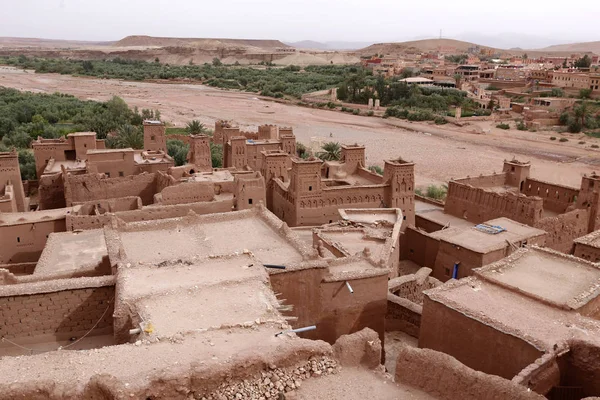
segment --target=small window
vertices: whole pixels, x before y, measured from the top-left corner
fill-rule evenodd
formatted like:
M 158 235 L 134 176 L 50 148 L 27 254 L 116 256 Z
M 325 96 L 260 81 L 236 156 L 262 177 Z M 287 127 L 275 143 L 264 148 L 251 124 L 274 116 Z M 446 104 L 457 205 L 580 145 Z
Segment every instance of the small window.
M 120 177 L 124 177 L 124 172 L 123 171 L 119 171 L 119 175 Z
M 309 186 L 309 191 L 312 191 L 312 186 Z
M 406 215 L 404 215 L 403 218 L 403 220 L 406 220 Z
M 105 174 L 109 179 L 110 177 L 110 172 L 106 172 Z
M 512 166 L 511 168 L 511 172 L 515 172 L 515 166 Z
M 84 144 L 84 148 L 87 148 L 87 144 Z
M 20 243 L 20 237 L 17 237 L 17 242 Z
M 249 205 L 253 204 L 253 200 L 252 199 L 248 199 L 248 204 L 251 204 Z
M 449 268 L 445 268 L 445 274 L 446 276 L 450 276 L 450 270 Z
M 155 135 L 151 135 L 151 141 L 155 141 Z

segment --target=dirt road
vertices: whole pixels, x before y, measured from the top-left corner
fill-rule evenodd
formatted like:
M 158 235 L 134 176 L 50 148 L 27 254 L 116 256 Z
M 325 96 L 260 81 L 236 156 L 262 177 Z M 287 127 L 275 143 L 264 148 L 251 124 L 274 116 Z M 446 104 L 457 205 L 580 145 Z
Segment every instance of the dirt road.
M 567 144 L 549 140 L 550 134 L 500 130 L 493 128 L 489 122 L 478 123 L 489 132 L 483 135 L 472 134 L 453 126 L 439 126 L 404 122 L 396 120 L 365 117 L 330 111 L 292 106 L 259 99 L 255 94 L 225 91 L 195 84 L 166 84 L 82 78 L 52 74 L 36 74 L 0 66 L 0 86 L 42 93 L 65 92 L 83 99 L 104 101 L 115 95 L 123 98 L 132 107 L 160 109 L 164 120 L 182 126 L 193 118 L 211 126 L 218 119 L 234 120 L 243 127 L 252 128 L 267 123 L 293 127 L 299 141 L 306 144 L 314 137 L 346 143 L 360 143 L 367 146 L 367 165 L 383 165 L 383 159 L 400 157 L 416 162 L 417 186 L 443 182 L 453 178 L 483 174 L 502 170 L 502 160 L 516 158 L 533 162 L 532 175 L 540 179 L 579 187 L 581 175 L 600 169 L 600 151 L 588 148 L 596 139 L 585 138 L 586 145 L 578 145 L 578 138 L 570 138 Z

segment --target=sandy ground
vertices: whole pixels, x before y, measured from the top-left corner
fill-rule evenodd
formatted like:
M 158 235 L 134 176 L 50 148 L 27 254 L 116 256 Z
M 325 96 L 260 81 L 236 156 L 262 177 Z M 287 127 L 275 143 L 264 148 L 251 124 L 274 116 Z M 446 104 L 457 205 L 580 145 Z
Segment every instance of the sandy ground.
M 299 390 L 294 395 L 285 397 L 291 400 L 313 400 L 328 399 L 332 400 L 355 399 L 368 399 L 395 400 L 399 399 L 406 400 L 426 400 L 435 399 L 432 396 L 413 388 L 397 384 L 372 371 L 351 368 L 347 369 L 343 369 L 339 374 L 305 381 Z
M 218 119 L 231 119 L 247 129 L 268 123 L 293 127 L 299 141 L 308 145 L 312 138 L 320 138 L 326 141 L 333 140 L 343 143 L 361 143 L 367 146 L 367 164 L 383 165 L 383 159 L 400 157 L 416 162 L 417 186 L 421 187 L 433 183 L 441 183 L 453 178 L 490 173 L 502 170 L 502 160 L 515 158 L 532 161 L 532 176 L 540 179 L 579 187 L 581 175 L 600 169 L 600 151 L 589 148 L 592 143 L 600 143 L 597 139 L 585 138 L 586 145 L 578 145 L 579 136 L 571 137 L 566 144 L 548 140 L 551 133 L 496 130 L 490 122 L 478 123 L 488 133 L 480 135 L 468 133 L 470 129 L 446 125 L 442 127 L 431 125 L 350 115 L 345 113 L 300 107 L 264 100 L 251 93 L 232 92 L 191 84 L 165 84 L 81 78 L 52 74 L 35 74 L 0 66 L 0 86 L 45 93 L 62 92 L 72 94 L 80 98 L 104 101 L 115 95 L 122 97 L 132 107 L 160 109 L 164 120 L 181 127 L 193 118 L 211 126 Z
M 385 366 L 387 371 L 390 375 L 395 376 L 396 364 L 399 351 L 404 347 L 418 347 L 418 339 L 400 331 L 393 331 L 389 332 L 385 332 Z

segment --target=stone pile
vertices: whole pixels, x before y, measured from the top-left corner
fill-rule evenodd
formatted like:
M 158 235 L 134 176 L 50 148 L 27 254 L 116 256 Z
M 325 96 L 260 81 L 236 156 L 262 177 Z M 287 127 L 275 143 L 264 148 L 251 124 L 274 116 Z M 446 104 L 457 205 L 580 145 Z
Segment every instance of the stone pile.
M 241 399 L 272 400 L 281 400 L 286 398 L 286 394 L 300 388 L 302 381 L 312 377 L 318 377 L 335 374 L 340 370 L 336 361 L 326 357 L 314 357 L 305 364 L 292 368 L 282 369 L 271 365 L 268 371 L 262 371 L 261 376 L 251 379 L 246 379 L 237 383 L 230 381 L 224 383 L 213 393 L 205 397 L 196 396 L 196 399 L 207 400 L 237 400 Z

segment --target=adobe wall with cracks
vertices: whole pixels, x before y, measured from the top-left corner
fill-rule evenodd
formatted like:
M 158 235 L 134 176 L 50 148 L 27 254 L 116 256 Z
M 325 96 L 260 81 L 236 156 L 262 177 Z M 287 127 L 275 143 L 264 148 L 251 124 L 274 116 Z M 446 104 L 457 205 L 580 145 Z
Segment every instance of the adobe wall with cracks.
M 376 331 L 383 342 L 384 325 L 387 303 L 387 269 L 376 270 L 368 276 L 352 273 L 341 276 L 329 273 L 327 261 L 313 261 L 297 266 L 288 266 L 285 271 L 269 270 L 271 284 L 275 293 L 280 293 L 286 304 L 292 305 L 293 309 L 288 315 L 298 318 L 290 323 L 294 328 L 315 325 L 316 329 L 299 335 L 304 338 L 324 340 L 333 344 L 341 335 L 354 333 L 368 327 Z M 343 265 L 347 259 L 338 259 L 328 263 Z M 352 286 L 353 294 L 346 288 L 346 281 Z
M 28 283 L 15 285 L 0 286 L 0 313 L 3 323 L 0 327 L 0 336 L 10 339 L 50 334 L 59 337 L 70 337 L 75 332 L 86 332 L 92 328 L 100 330 L 107 328 L 112 330 L 112 312 L 114 293 L 114 277 L 107 277 L 64 279 L 60 280 Z M 94 327 L 97 321 L 101 322 Z
M 533 227 L 547 231 L 545 247 L 568 254 L 573 253 L 574 244 L 573 240 L 588 234 L 589 214 L 588 209 L 574 209 L 574 210 L 555 216 L 543 218 L 537 222 Z
M 140 197 L 144 205 L 152 204 L 154 195 L 157 191 L 157 180 L 156 173 L 143 173 L 143 174 L 124 177 L 107 178 L 104 174 L 95 174 L 75 175 L 67 174 L 65 178 L 65 194 L 67 206 L 102 199 L 108 199 L 118 197 L 127 197 L 129 196 Z
M 453 356 L 470 368 L 489 374 L 497 375 L 510 380 L 523 369 L 541 356 L 543 352 L 530 343 L 516 336 L 498 330 L 489 326 L 483 321 L 468 317 L 461 312 L 431 299 L 427 295 L 424 300 L 419 339 L 419 347 L 439 351 Z M 464 332 L 470 332 L 466 336 Z
M 395 381 L 402 384 L 406 384 L 423 391 L 439 399 L 452 400 L 459 398 L 465 400 L 502 400 L 506 399 L 517 400 L 543 400 L 544 397 L 518 384 L 494 375 L 484 373 L 470 368 L 449 355 L 428 349 L 420 349 L 404 346 L 399 349 L 396 367 Z
M 448 192 L 444 208 L 444 212 L 448 214 L 463 218 L 476 224 L 502 217 L 506 217 L 518 222 L 533 226 L 543 217 L 543 199 L 536 197 L 528 197 L 522 194 L 517 194 L 509 192 L 499 193 L 483 188 L 475 187 L 456 181 L 450 181 L 448 185 Z
M 522 193 L 528 196 L 537 196 L 543 199 L 544 203 L 544 209 L 559 213 L 565 213 L 569 207 L 575 204 L 580 191 L 578 188 L 574 188 L 542 181 L 531 178 L 527 178 L 525 181 Z

